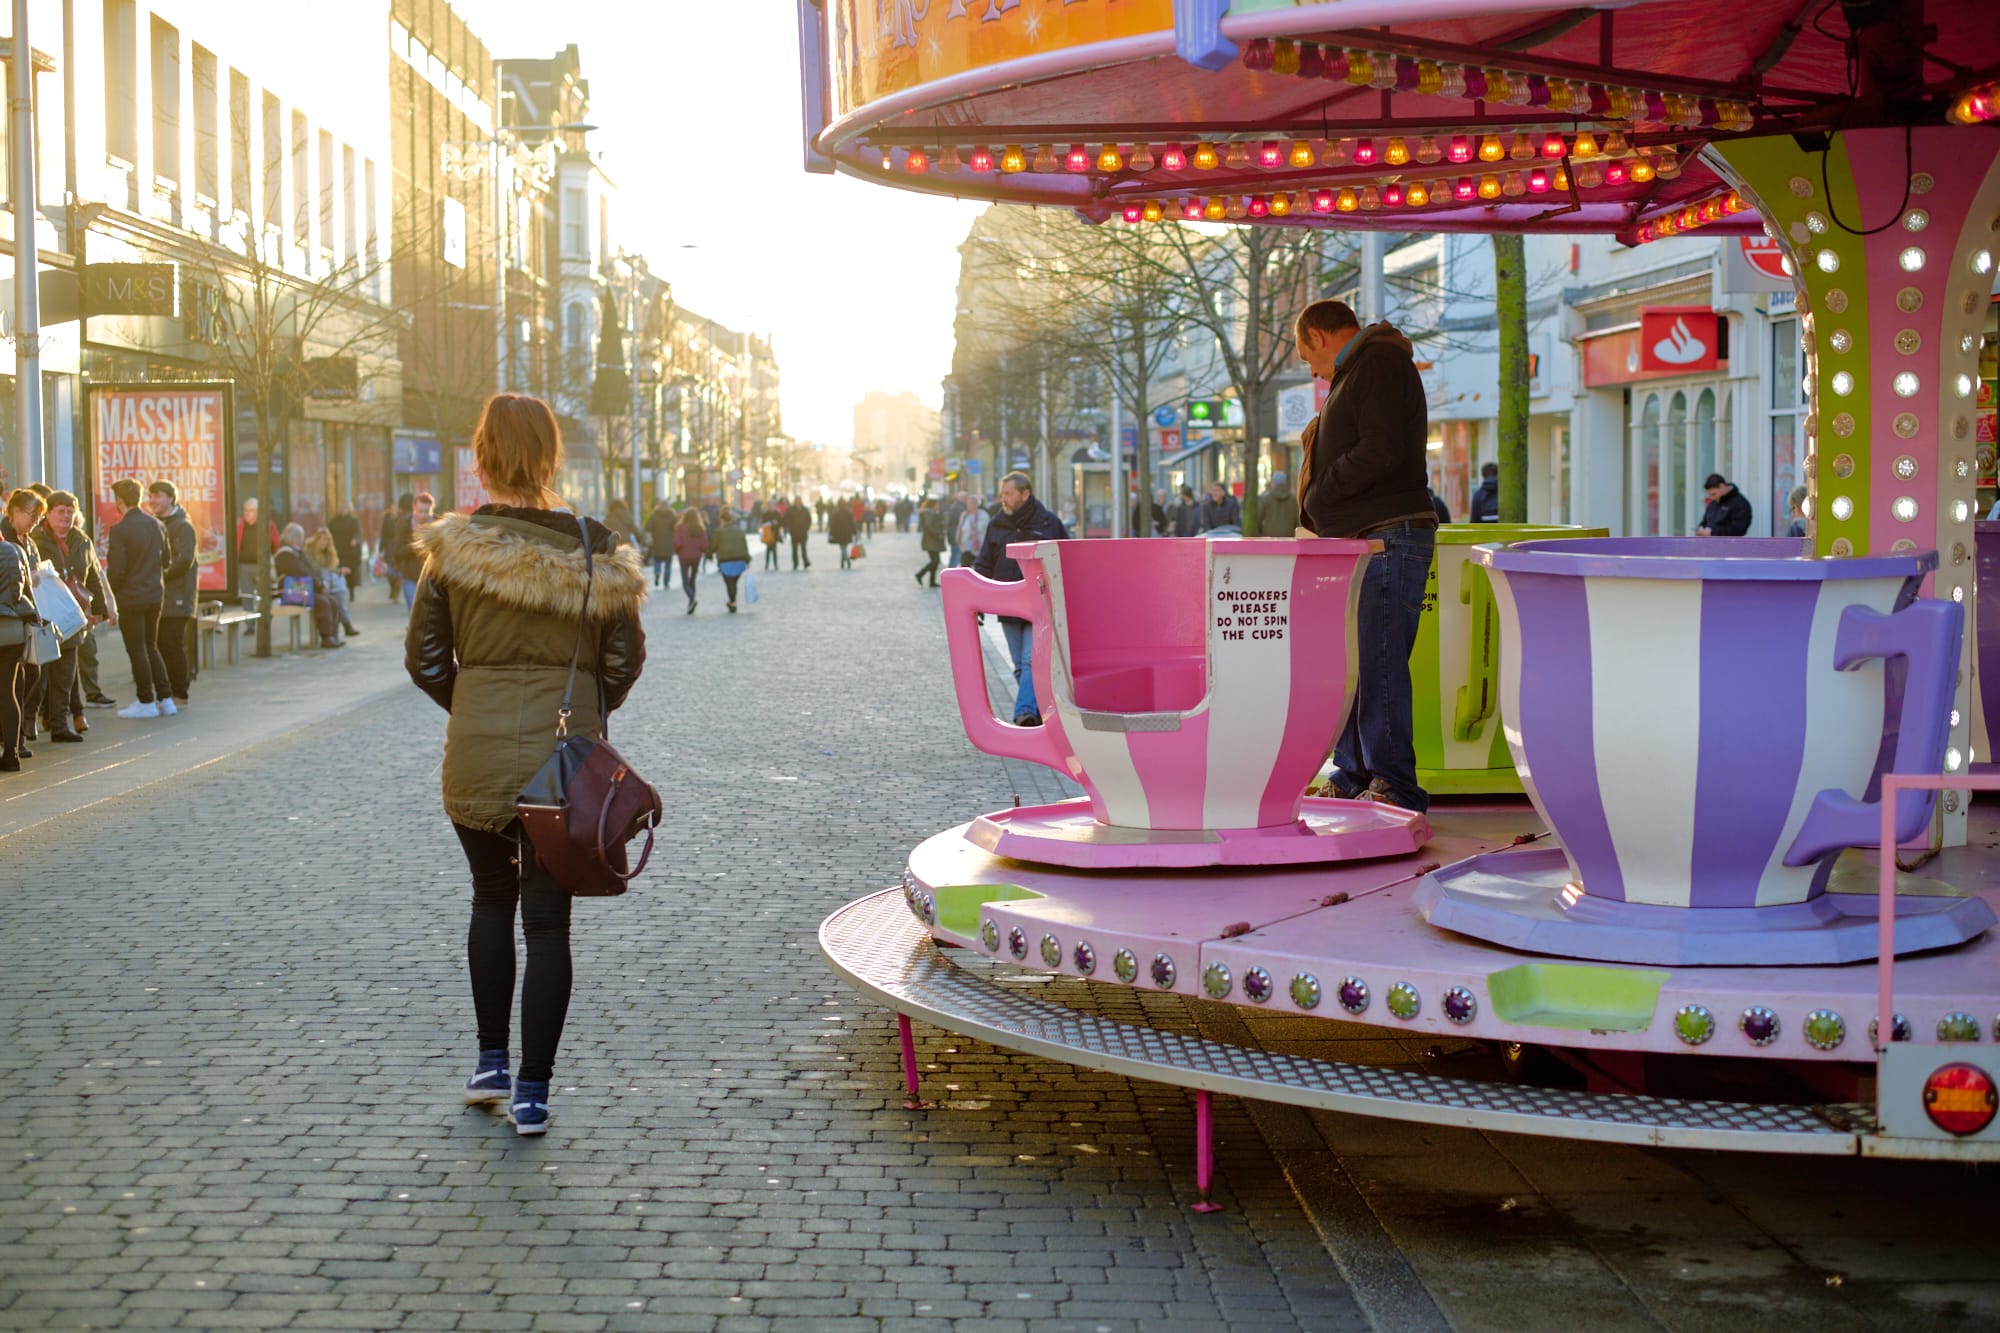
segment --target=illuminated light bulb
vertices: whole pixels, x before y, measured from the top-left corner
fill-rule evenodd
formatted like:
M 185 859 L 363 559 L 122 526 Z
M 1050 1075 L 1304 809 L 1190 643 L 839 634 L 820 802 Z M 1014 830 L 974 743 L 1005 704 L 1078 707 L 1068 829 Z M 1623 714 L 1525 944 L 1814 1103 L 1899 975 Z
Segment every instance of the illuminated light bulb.
M 1958 124 L 1969 125 L 1977 124 L 2000 117 L 2000 92 L 1996 92 L 1996 85 L 1988 85 L 1968 91 L 1953 103 L 1947 118 Z
M 1285 75 L 1294 75 L 1298 73 L 1300 65 L 1300 56 L 1297 43 L 1292 40 L 1280 38 L 1274 42 L 1273 59 L 1270 67 L 1274 73 Z
M 1557 133 L 1551 133 L 1545 136 L 1540 149 L 1540 153 L 1543 158 L 1554 160 L 1563 158 L 1567 150 L 1563 137 Z
M 1365 211 L 1375 211 L 1381 207 L 1382 200 L 1380 191 L 1375 185 L 1370 185 L 1363 188 L 1360 193 L 1359 202 L 1361 209 Z
M 1091 155 L 1083 145 L 1073 145 L 1067 153 L 1064 163 L 1067 170 L 1073 173 L 1083 173 L 1090 169 L 1092 161 Z
M 1372 165 L 1377 159 L 1377 151 L 1371 139 L 1362 139 L 1355 143 L 1352 153 L 1352 160 L 1355 165 L 1360 166 Z
M 1599 155 L 1600 149 L 1594 134 L 1585 129 L 1576 135 L 1571 148 L 1572 159 L 1592 158 Z
M 1325 214 L 1333 212 L 1336 206 L 1336 198 L 1334 192 L 1325 188 L 1314 193 L 1312 199 L 1312 210 L 1317 213 Z
M 920 148 L 913 148 L 907 151 L 905 159 L 905 170 L 912 174 L 921 174 L 929 171 L 930 163 L 928 155 Z
M 1430 193 L 1423 182 L 1412 182 L 1408 188 L 1406 195 L 1406 204 L 1411 207 L 1424 207 L 1430 202 Z
M 1149 146 L 1141 143 L 1135 145 L 1128 164 L 1134 172 L 1150 172 L 1156 167 L 1156 160 Z
M 1473 157 L 1473 150 L 1470 139 L 1465 136 L 1455 136 L 1451 139 L 1447 156 L 1451 162 L 1461 164 L 1471 161 Z
M 1539 194 L 1548 192 L 1550 188 L 1549 172 L 1544 168 L 1538 167 L 1528 171 L 1526 187 L 1529 192 Z
M 1587 189 L 1595 188 L 1602 183 L 1603 175 L 1602 167 L 1593 160 L 1577 164 L 1574 175 L 1576 183 L 1580 188 Z
M 1209 220 L 1223 220 L 1227 215 L 1227 204 L 1219 197 L 1212 197 L 1206 201 L 1203 211 L 1203 216 Z
M 1529 135 L 1518 132 L 1514 137 L 1508 155 L 1512 160 L 1521 161 L 1532 160 L 1537 154 L 1537 150 Z
M 1435 136 L 1426 135 L 1421 139 L 1415 154 L 1416 159 L 1420 164 L 1430 165 L 1442 161 L 1442 151 Z
M 1114 173 L 1122 170 L 1125 164 L 1116 146 L 1107 144 L 1099 150 L 1096 161 L 1097 171 L 1104 173 Z
M 1383 187 L 1381 191 L 1381 202 L 1384 207 L 1402 207 L 1405 199 L 1405 191 L 1400 185 L 1392 183 Z
M 1503 190 L 1498 176 L 1490 174 L 1480 176 L 1477 189 L 1478 197 L 1485 200 L 1491 200 L 1500 197 Z
M 1356 192 L 1350 187 L 1342 187 L 1336 197 L 1335 206 L 1338 211 L 1345 212 L 1352 212 L 1356 210 L 1359 202 Z
M 1569 173 L 1559 165 L 1554 168 L 1551 180 L 1552 189 L 1561 192 L 1570 192 L 1571 184 Z
M 1286 156 L 1282 146 L 1274 142 L 1265 142 L 1258 150 L 1257 162 L 1260 167 L 1271 169 L 1284 165 Z
M 882 170 L 887 171 L 893 169 L 893 161 L 892 150 L 888 148 L 881 149 L 880 162 Z
M 1402 166 L 1408 163 L 1410 156 L 1405 139 L 1398 137 L 1392 137 L 1387 142 L 1383 155 L 1383 161 L 1390 166 Z
M 1038 173 L 1052 173 L 1058 170 L 1059 163 L 1052 146 L 1045 145 L 1038 147 L 1031 164 L 1032 170 Z
M 1638 158 L 1631 162 L 1629 172 L 1630 178 L 1633 182 L 1642 184 L 1650 182 L 1655 177 L 1655 169 L 1651 161 L 1645 158 Z
M 1344 139 L 1329 139 L 1321 158 L 1321 165 L 1336 167 L 1348 164 L 1351 148 L 1351 142 Z
M 1193 166 L 1199 170 L 1213 170 L 1220 164 L 1220 158 L 1213 144 L 1206 142 L 1197 143 L 1191 159 Z
M 1245 170 L 1249 168 L 1250 162 L 1248 147 L 1238 140 L 1228 144 L 1225 155 L 1225 164 L 1230 168 L 1236 170 Z
M 1144 218 L 1144 204 L 1131 203 L 1123 206 L 1122 211 L 1123 220 L 1128 223 L 1138 223 Z
M 1367 86 L 1372 80 L 1374 73 L 1371 57 L 1367 53 L 1349 50 L 1346 54 L 1345 80 L 1353 86 Z
M 1180 145 L 1168 145 L 1162 149 L 1159 160 L 1160 169 L 1175 172 L 1180 172 L 1188 168 L 1188 155 Z
M 1991 252 L 1985 249 L 1978 249 L 1970 256 L 1969 263 L 1973 273 L 1982 277 L 1991 272 L 1993 265 L 1993 260 Z
M 1183 204 L 1182 215 L 1185 220 L 1201 220 L 1204 215 L 1204 208 L 1202 202 L 1197 199 L 1190 198 Z
M 1279 192 L 1270 197 L 1269 204 L 1270 215 L 1280 217 L 1287 216 L 1292 210 L 1292 201 L 1290 196 Z
M 1636 233 L 1637 242 L 1643 244 L 1652 241 L 1655 237 L 1655 232 L 1652 223 L 1640 225 Z
M 1461 202 L 1470 201 L 1476 197 L 1476 186 L 1471 177 L 1459 177 L 1453 185 L 1453 195 L 1454 199 Z
M 1443 87 L 1443 72 L 1436 62 L 1428 60 L 1418 61 L 1418 75 L 1417 90 L 1420 94 L 1431 95 L 1439 94 Z
M 1288 164 L 1294 168 L 1309 168 L 1316 164 L 1317 157 L 1310 143 L 1304 140 L 1296 140 L 1292 143 L 1288 156 Z
M 1614 130 L 1607 135 L 1603 145 L 1604 155 L 1610 157 L 1622 157 L 1628 155 L 1630 150 L 1622 132 Z
M 994 170 L 995 162 L 990 149 L 982 146 L 973 148 L 967 158 L 967 166 L 975 173 L 989 173 Z
M 1500 139 L 1493 135 L 1487 135 L 1481 140 L 1478 151 L 1478 155 L 1481 161 L 1492 162 L 1502 160 L 1506 155 L 1506 150 Z
M 1615 186 L 1623 184 L 1629 179 L 1629 172 L 1624 162 L 1614 160 L 1607 163 L 1604 170 L 1604 179 L 1606 184 Z
M 1522 172 L 1509 172 L 1503 177 L 1502 188 L 1503 194 L 1509 197 L 1519 197 L 1527 193 L 1527 186 Z
M 1267 216 L 1269 212 L 1269 204 L 1267 199 L 1261 196 L 1252 196 L 1249 201 L 1247 207 L 1247 215 L 1254 218 Z
M 947 146 L 941 150 L 936 163 L 936 170 L 942 174 L 956 174 L 961 168 L 962 164 L 955 147 Z
M 1158 200 L 1147 200 L 1142 207 L 1142 217 L 1145 222 L 1158 222 L 1164 217 L 1164 208 Z

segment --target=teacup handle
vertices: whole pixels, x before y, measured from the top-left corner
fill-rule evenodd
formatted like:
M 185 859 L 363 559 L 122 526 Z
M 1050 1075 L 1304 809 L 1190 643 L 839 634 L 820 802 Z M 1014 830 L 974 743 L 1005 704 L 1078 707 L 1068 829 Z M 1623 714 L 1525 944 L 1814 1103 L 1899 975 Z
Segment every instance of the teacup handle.
M 986 691 L 985 667 L 976 615 L 986 613 L 1008 616 L 1038 624 L 1046 618 L 1042 599 L 1026 579 L 1016 582 L 996 582 L 963 567 L 942 572 L 941 597 L 955 694 L 968 739 L 978 750 L 998 756 L 1023 760 L 1066 771 L 1052 728 L 1015 726 L 1001 721 L 992 714 Z
M 1461 575 L 1460 602 L 1469 606 L 1468 683 L 1458 689 L 1454 720 L 1454 736 L 1457 741 L 1473 741 L 1485 722 L 1493 715 L 1498 694 L 1498 668 L 1497 637 L 1491 585 L 1484 568 L 1468 560 Z
M 1949 732 L 1949 712 L 1956 676 L 1964 612 L 1958 603 L 1925 598 L 1888 615 L 1855 605 L 1844 609 L 1835 642 L 1834 669 L 1847 670 L 1866 660 L 1903 656 L 1907 665 L 1892 772 L 1904 774 L 1936 774 Z M 1819 791 L 1783 863 L 1795 867 L 1809 864 L 1830 851 L 1874 844 L 1880 838 L 1880 802 L 1856 800 L 1837 788 Z M 1934 792 L 1904 792 L 1897 811 L 1896 838 L 1900 844 L 1922 833 L 1930 818 Z

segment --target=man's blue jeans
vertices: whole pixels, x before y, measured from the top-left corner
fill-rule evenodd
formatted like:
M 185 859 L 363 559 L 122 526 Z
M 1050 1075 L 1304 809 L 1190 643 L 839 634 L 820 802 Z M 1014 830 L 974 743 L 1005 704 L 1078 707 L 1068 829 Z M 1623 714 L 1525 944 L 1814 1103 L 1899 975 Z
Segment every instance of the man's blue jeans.
M 673 571 L 673 558 L 671 552 L 665 555 L 655 555 L 652 560 L 653 587 L 667 586 L 671 579 Z
M 1435 528 L 1393 530 L 1378 534 L 1386 549 L 1368 561 L 1357 603 L 1355 624 L 1358 676 L 1355 706 L 1335 750 L 1338 786 L 1352 793 L 1375 785 L 1391 803 L 1418 812 L 1428 808 L 1428 796 L 1418 783 L 1413 739 L 1412 694 L 1409 661 L 1417 633 L 1435 547 Z
M 1000 624 L 1013 662 L 1017 689 L 1013 715 L 1016 719 L 1025 714 L 1039 714 L 1033 679 L 1031 654 L 1033 629 L 1031 623 L 1010 617 L 1000 617 Z

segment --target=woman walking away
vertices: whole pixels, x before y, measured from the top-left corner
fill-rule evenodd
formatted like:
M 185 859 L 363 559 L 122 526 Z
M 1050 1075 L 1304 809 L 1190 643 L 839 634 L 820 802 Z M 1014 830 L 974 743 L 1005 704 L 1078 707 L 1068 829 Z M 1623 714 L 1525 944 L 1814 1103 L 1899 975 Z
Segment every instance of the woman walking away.
M 714 556 L 726 586 L 729 613 L 737 613 L 738 581 L 749 567 L 750 553 L 746 535 L 738 525 L 733 511 L 726 510 L 721 515 L 722 523 L 712 535 L 711 552 Z
M 498 394 L 488 400 L 472 439 L 478 474 L 493 501 L 469 516 L 448 514 L 416 532 L 415 543 L 425 558 L 406 639 L 406 669 L 415 683 L 448 712 L 442 769 L 443 805 L 467 857 L 474 887 L 467 946 L 478 1038 L 478 1065 L 463 1091 L 466 1104 L 506 1104 L 518 1134 L 542 1134 L 550 1124 L 549 1090 L 571 990 L 570 896 L 538 863 L 517 818 L 515 799 L 552 753 L 572 662 L 578 673 L 567 726 L 584 735 L 600 731 L 599 699 L 612 711 L 624 702 L 644 666 L 644 638 L 638 615 L 647 589 L 637 551 L 607 528 L 569 512 L 549 488 L 563 457 L 559 429 L 548 404 L 526 395 Z M 515 915 L 518 907 L 527 949 L 521 992 L 521 1057 L 518 1081 L 509 1080 L 510 1013 L 515 985 Z M 585 539 L 593 554 L 586 583 Z
M 708 536 L 705 522 L 699 508 L 691 506 L 681 514 L 673 540 L 673 548 L 680 567 L 682 586 L 687 599 L 687 614 L 693 614 L 697 606 L 696 579 L 708 549 Z
M 779 570 L 778 550 L 781 539 L 781 516 L 774 510 L 766 515 L 760 527 L 760 540 L 763 547 L 763 569 L 773 571 Z
M 0 660 L 0 755 L 13 756 L 13 769 L 0 767 L 0 771 L 17 771 L 18 760 L 33 757 L 26 744 L 37 738 L 32 704 L 45 667 L 25 662 L 25 636 L 11 669 Z M 33 609 L 33 577 L 37 558 L 34 537 L 46 506 L 42 496 L 32 489 L 19 488 L 7 495 L 4 513 L 0 513 L 0 545 L 16 553 L 26 571 L 28 606 Z M 4 601 L 11 584 L 0 572 L 0 601 Z M 11 613 L 0 607 L 0 626 L 4 626 Z M 28 625 L 39 622 L 39 612 Z M 3 629 L 4 634 L 11 636 L 12 629 Z M 8 721 L 10 707 L 14 721 Z
M 849 506 L 837 503 L 830 512 L 827 529 L 829 540 L 839 548 L 839 568 L 852 569 L 851 550 L 856 538 L 857 524 L 853 511 Z
M 18 538 L 0 533 L 0 772 L 20 772 L 23 754 L 22 663 L 29 636 L 41 619 L 33 598 L 31 576 L 32 561 L 24 532 Z M 38 500 L 32 492 L 16 491 L 15 496 L 25 495 Z
M 922 548 L 928 555 L 928 563 L 916 572 L 915 579 L 921 587 L 927 579 L 930 588 L 937 588 L 941 556 L 946 547 L 944 523 L 935 499 L 927 498 L 922 501 L 918 511 L 918 521 Z

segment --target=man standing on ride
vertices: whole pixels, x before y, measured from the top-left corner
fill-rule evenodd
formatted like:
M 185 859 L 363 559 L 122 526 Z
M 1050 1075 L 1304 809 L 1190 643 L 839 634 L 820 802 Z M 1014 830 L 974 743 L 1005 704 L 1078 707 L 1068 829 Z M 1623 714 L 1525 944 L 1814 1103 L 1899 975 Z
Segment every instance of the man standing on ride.
M 1356 608 L 1358 675 L 1354 708 L 1335 750 L 1334 794 L 1343 798 L 1376 800 L 1418 812 L 1428 808 L 1428 795 L 1417 782 L 1409 666 L 1435 546 L 1437 519 L 1427 487 L 1426 442 L 1428 433 L 1426 396 L 1408 338 L 1385 321 L 1363 330 L 1347 304 L 1329 300 L 1309 304 L 1296 319 L 1298 358 L 1332 387 L 1319 418 L 1302 502 L 1306 525 L 1321 537 L 1379 539 L 1385 550 L 1367 562 Z

